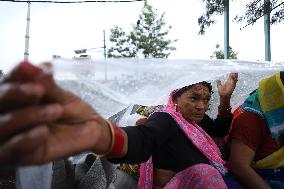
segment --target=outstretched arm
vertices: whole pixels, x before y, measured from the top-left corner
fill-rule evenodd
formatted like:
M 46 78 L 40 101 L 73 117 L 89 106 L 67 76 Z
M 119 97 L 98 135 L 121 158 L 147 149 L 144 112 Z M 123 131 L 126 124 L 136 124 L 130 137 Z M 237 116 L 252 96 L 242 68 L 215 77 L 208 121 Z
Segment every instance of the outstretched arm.
M 88 104 L 83 101 L 78 97 L 64 90 L 56 85 L 51 74 L 28 63 L 21 63 L 0 85 L 0 139 L 1 143 L 0 150 L 0 164 L 37 164 L 61 158 L 87 150 L 91 150 L 98 154 L 103 154 L 109 151 L 112 145 L 112 140 L 110 128 L 107 121 L 102 117 Z M 122 130 L 122 134 L 124 138 L 124 143 L 122 151 L 115 156 L 122 157 L 127 153 L 127 134 Z

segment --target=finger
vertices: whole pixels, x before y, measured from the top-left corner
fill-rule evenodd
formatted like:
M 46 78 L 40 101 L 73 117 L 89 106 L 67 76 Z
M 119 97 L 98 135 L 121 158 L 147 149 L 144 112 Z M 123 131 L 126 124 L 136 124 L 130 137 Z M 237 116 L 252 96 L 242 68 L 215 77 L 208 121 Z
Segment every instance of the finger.
M 239 80 L 238 79 L 238 73 L 230 73 L 230 76 L 229 77 L 233 79 L 235 81 Z
M 46 123 L 51 122 L 56 120 L 62 115 L 63 111 L 63 107 L 57 104 L 51 104 L 53 105 L 39 106 L 40 105 L 28 107 L 14 112 L 3 115 L 0 116 L 0 140 L 6 140 L 6 138 L 16 133 L 21 132 L 42 123 Z
M 61 104 L 65 104 L 69 102 L 70 100 L 71 99 L 78 98 L 73 95 L 67 92 L 57 85 L 53 77 L 52 70 L 52 64 L 49 62 L 45 62 L 39 65 L 40 66 L 35 66 L 31 64 L 28 62 L 22 62 L 12 71 L 6 79 L 5 82 L 12 81 L 22 82 L 35 81 L 43 85 L 47 93 L 46 92 L 45 98 L 45 102 L 57 102 Z
M 0 146 L 0 165 L 4 165 L 11 164 L 9 165 L 24 164 L 31 164 L 38 163 L 42 158 L 38 157 L 40 156 L 35 156 L 34 152 L 35 152 L 44 147 L 44 144 L 47 139 L 49 133 L 48 129 L 45 125 L 41 125 L 41 126 L 36 127 L 24 133 L 22 133 L 11 138 Z M 41 154 L 44 155 L 44 153 Z
M 44 62 L 40 64 L 39 63 L 39 67 L 45 72 L 52 72 L 53 66 L 50 62 Z
M 17 82 L 21 83 L 35 81 L 43 85 L 47 92 L 46 99 L 47 102 L 54 102 L 65 103 L 66 99 L 64 93 L 65 95 L 65 91 L 58 86 L 55 82 L 52 73 L 52 67 L 51 63 L 47 62 L 43 63 L 38 66 L 35 66 L 26 61 L 25 61 L 23 62 L 22 62 L 14 68 L 10 74 L 4 79 L 4 82 Z
M 42 71 L 42 73 L 38 75 L 39 76 L 35 79 L 36 81 L 44 86 L 47 92 L 45 96 L 45 102 L 57 102 L 61 104 L 65 104 L 70 101 L 71 98 L 76 97 L 68 92 L 67 92 L 57 85 L 54 79 L 53 74 L 53 67 L 51 63 L 49 62 L 44 62 L 39 65 L 39 67 Z
M 57 89 L 55 82 L 53 78 L 52 73 L 49 68 L 51 68 L 50 64 L 45 63 L 40 65 L 41 66 L 35 66 L 26 61 L 23 61 L 14 68 L 8 75 L 4 80 L 4 83 L 11 82 L 19 82 L 17 83 L 31 82 L 35 81 L 43 85 L 47 92 L 48 91 L 49 91 L 48 98 L 51 98 L 57 95 L 53 95 L 54 91 L 57 91 L 54 89 Z
M 12 110 L 17 107 L 17 108 L 22 107 L 28 104 L 34 104 L 40 100 L 43 96 L 45 92 L 45 90 L 43 86 L 39 84 L 33 83 L 20 84 L 14 83 L 5 83 L 0 85 L 0 113 L 7 112 Z
M 220 80 L 216 80 L 217 88 L 218 88 L 222 85 Z
M 24 61 L 20 63 L 4 78 L 3 82 L 16 82 L 14 81 L 21 82 L 31 81 L 34 80 L 39 75 L 43 72 L 39 67 L 35 66 L 30 63 L 26 61 Z
M 238 78 L 238 73 L 235 73 L 235 79 L 237 82 Z

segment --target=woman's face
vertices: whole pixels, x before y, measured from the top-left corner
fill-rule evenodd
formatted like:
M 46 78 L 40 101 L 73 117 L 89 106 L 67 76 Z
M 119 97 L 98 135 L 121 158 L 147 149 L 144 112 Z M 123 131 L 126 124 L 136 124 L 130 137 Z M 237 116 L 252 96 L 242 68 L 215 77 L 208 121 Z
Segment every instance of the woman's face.
M 193 122 L 198 122 L 202 120 L 206 111 L 208 110 L 210 98 L 211 98 L 211 94 L 208 88 L 207 87 L 200 84 L 196 84 L 190 88 L 186 91 L 173 102 L 177 104 L 177 111 L 181 113 L 184 118 L 188 121 Z

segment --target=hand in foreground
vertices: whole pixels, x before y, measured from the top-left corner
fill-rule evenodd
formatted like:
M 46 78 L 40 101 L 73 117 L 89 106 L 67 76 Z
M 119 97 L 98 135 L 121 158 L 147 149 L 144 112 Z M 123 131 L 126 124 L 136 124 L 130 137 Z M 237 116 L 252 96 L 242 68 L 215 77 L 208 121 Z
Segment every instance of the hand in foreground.
M 222 85 L 221 81 L 219 80 L 216 81 L 219 95 L 220 95 L 220 97 L 230 98 L 236 86 L 236 84 L 238 80 L 238 73 L 230 73 L 229 77 L 228 78 L 224 84 Z
M 107 124 L 105 120 L 89 105 L 76 96 L 64 90 L 57 86 L 51 74 L 28 63 L 20 63 L 0 85 L 0 165 L 7 164 L 13 165 L 18 164 L 39 164 L 64 157 L 95 148 L 97 152 L 106 152 L 110 144 L 110 137 L 104 135 L 109 135 Z

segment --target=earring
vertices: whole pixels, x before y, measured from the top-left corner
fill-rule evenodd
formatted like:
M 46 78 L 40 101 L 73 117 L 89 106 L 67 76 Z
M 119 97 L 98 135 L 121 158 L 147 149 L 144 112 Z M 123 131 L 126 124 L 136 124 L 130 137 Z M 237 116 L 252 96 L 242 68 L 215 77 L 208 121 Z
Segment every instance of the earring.
M 177 104 L 174 104 L 174 109 L 177 113 Z

